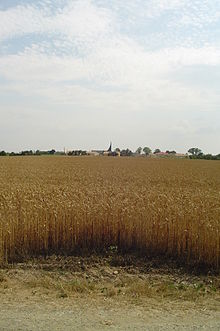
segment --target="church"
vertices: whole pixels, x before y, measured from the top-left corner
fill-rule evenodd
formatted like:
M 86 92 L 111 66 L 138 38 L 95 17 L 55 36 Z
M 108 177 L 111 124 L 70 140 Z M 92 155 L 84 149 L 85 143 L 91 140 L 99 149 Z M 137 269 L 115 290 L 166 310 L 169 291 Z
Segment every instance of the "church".
M 117 151 L 112 151 L 112 142 L 110 142 L 110 145 L 108 149 L 106 150 L 92 150 L 90 154 L 96 155 L 109 156 L 120 156 L 120 152 L 119 151 L 115 152 Z

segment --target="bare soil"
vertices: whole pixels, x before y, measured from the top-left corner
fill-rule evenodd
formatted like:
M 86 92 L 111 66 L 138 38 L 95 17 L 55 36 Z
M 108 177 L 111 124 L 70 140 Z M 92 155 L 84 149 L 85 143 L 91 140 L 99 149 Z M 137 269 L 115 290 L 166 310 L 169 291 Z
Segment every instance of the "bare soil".
M 4 266 L 0 270 L 0 331 L 29 330 L 55 330 L 147 330 L 151 331 L 172 330 L 220 330 L 220 276 L 206 270 L 206 274 L 195 272 L 190 272 L 171 264 L 162 264 L 156 260 L 147 261 L 143 259 L 130 256 L 123 257 L 113 254 L 106 257 L 93 256 L 87 257 L 54 257 L 33 259 L 22 263 Z

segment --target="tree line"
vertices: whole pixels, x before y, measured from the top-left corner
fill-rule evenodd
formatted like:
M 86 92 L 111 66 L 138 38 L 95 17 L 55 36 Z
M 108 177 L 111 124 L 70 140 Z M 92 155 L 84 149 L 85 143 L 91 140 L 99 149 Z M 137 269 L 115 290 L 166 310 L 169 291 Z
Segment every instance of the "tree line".
M 52 150 L 45 151 L 37 150 L 35 151 L 31 150 L 27 150 L 19 152 L 10 152 L 10 153 L 3 151 L 5 150 L 0 151 L 0 156 L 31 156 L 54 155 L 66 155 L 66 153 L 65 153 L 61 151 L 57 151 L 54 149 L 50 149 Z M 152 152 L 151 148 L 146 146 L 144 147 L 138 147 L 134 153 L 130 148 L 120 150 L 120 148 L 116 148 L 113 153 L 116 152 L 116 153 L 120 153 L 121 156 L 128 156 L 143 155 L 148 156 L 152 154 L 156 155 L 161 153 L 161 151 L 159 148 L 156 149 Z M 198 147 L 193 147 L 188 150 L 190 160 L 191 159 L 197 159 L 216 160 L 220 160 L 220 154 L 215 155 L 208 153 L 209 154 L 204 154 L 201 149 L 197 148 Z M 68 152 L 67 155 L 72 156 L 81 156 L 86 155 L 89 153 L 87 151 L 81 150 L 74 150 Z M 172 156 L 173 154 L 174 156 L 178 153 L 174 150 L 165 150 L 167 151 L 162 153 L 163 154 Z
M 188 151 L 189 154 L 190 152 L 190 159 L 198 159 L 215 160 L 220 160 L 220 154 L 215 155 L 209 154 L 204 154 L 201 149 L 197 148 L 190 148 Z
M 30 150 L 26 150 L 19 152 L 11 152 L 9 153 L 4 151 L 0 151 L 0 156 L 33 156 L 50 155 L 63 155 L 66 153 L 62 152 L 58 152 L 53 149 L 51 150 L 45 151 L 35 150 L 37 151 Z

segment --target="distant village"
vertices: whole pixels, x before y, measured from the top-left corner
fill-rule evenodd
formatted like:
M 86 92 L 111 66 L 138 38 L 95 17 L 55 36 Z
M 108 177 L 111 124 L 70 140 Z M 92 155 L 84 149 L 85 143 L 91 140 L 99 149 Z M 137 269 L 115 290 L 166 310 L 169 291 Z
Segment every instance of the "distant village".
M 199 159 L 216 160 L 220 160 L 220 154 L 215 155 L 209 154 L 205 154 L 198 148 L 190 148 L 187 153 L 179 153 L 174 150 L 168 151 L 170 150 L 162 151 L 156 148 L 153 152 L 150 147 L 138 147 L 136 151 L 133 151 L 128 148 L 126 149 L 115 148 L 114 150 L 112 147 L 112 142 L 106 150 L 101 150 L 95 149 L 90 151 L 82 150 L 67 150 L 65 147 L 63 151 L 57 151 L 53 149 L 45 151 L 37 150 L 35 151 L 31 150 L 27 150 L 16 153 L 17 152 L 10 152 L 0 151 L 0 156 L 37 156 L 50 155 L 84 156 L 98 156 L 121 157 L 139 157 L 160 158 L 182 158 Z
M 121 157 L 125 156 L 132 157 L 138 157 L 142 156 L 155 157 L 181 157 L 183 158 L 188 157 L 188 154 L 177 153 L 176 151 L 169 151 L 163 152 L 159 149 L 156 149 L 153 153 L 152 150 L 148 147 L 138 147 L 136 151 L 134 152 L 129 149 L 125 149 L 119 150 L 121 149 L 117 148 L 113 150 L 112 147 L 112 143 L 110 143 L 109 149 L 105 150 L 93 150 L 89 152 L 87 152 L 88 155 L 101 156 L 106 156 Z

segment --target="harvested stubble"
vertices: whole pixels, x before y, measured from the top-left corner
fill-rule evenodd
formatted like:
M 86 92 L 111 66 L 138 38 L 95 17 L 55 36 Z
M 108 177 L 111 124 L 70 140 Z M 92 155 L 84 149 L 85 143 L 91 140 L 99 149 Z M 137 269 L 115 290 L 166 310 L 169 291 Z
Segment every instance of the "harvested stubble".
M 198 160 L 164 160 L 139 158 L 78 157 L 8 157 L 0 159 L 0 262 L 14 261 L 18 259 L 45 254 L 59 253 L 70 254 L 83 251 L 99 251 L 111 246 L 117 246 L 120 251 L 127 251 L 132 250 L 147 255 L 161 255 L 178 259 L 187 263 L 205 264 L 219 270 L 220 244 L 220 162 Z

